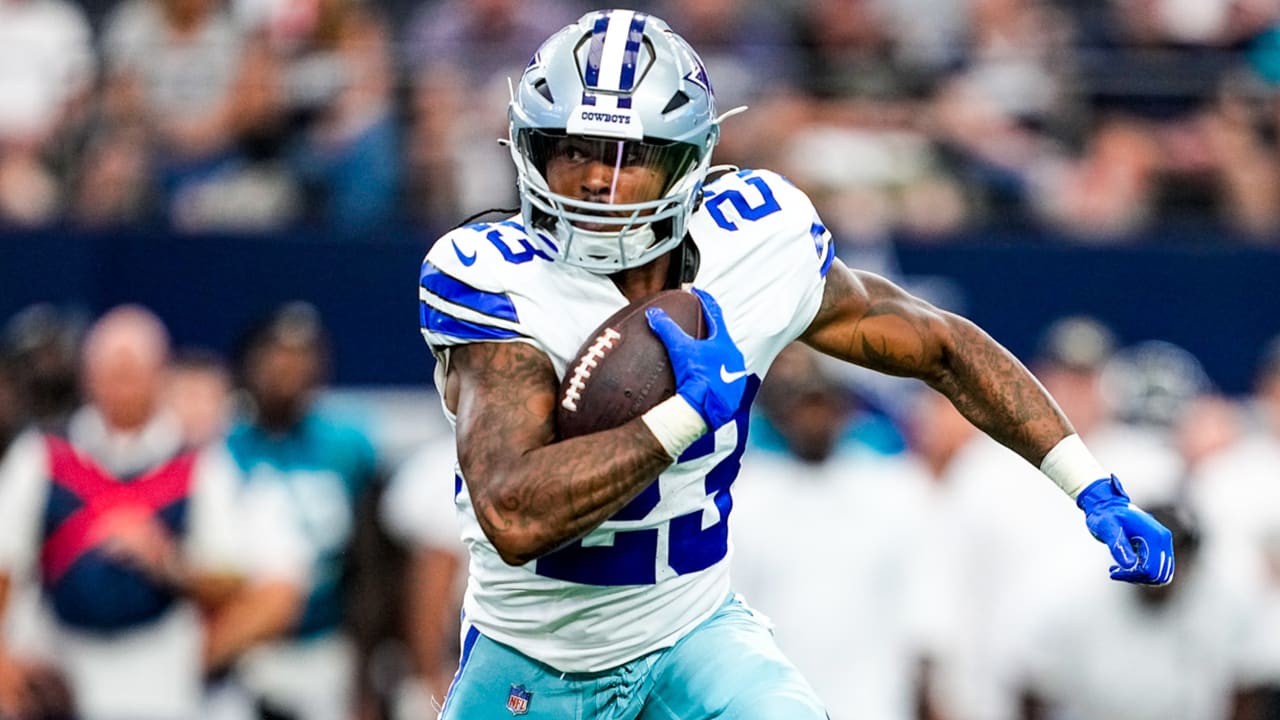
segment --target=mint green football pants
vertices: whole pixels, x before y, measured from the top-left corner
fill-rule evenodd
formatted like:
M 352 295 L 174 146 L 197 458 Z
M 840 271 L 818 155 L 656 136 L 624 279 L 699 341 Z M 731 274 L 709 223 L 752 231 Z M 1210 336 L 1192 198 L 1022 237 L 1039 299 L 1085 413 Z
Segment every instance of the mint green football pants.
M 672 647 L 652 653 L 618 667 L 594 673 L 561 673 L 485 636 L 472 627 L 465 631 L 461 664 L 440 714 L 441 720 L 619 720 L 827 720 L 827 715 L 813 690 L 778 648 L 767 623 L 734 596 L 730 596 L 718 611 Z

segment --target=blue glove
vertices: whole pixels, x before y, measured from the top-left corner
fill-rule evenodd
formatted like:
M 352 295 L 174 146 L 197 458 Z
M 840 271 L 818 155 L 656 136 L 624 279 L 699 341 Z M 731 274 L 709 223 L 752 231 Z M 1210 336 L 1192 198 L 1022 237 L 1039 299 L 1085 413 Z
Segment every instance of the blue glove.
M 1116 477 L 1112 475 L 1088 485 L 1077 497 L 1077 504 L 1084 511 L 1087 525 L 1092 535 L 1107 546 L 1118 564 L 1110 568 L 1111 579 L 1141 584 L 1162 585 L 1169 583 L 1173 578 L 1175 566 L 1171 532 L 1149 514 L 1133 504 Z
M 740 406 L 746 387 L 747 372 L 743 355 L 724 328 L 724 320 L 719 304 L 707 293 L 696 288 L 692 291 L 700 298 L 708 331 L 707 338 L 699 340 L 689 336 L 660 308 L 649 308 L 646 313 L 650 327 L 667 349 L 676 379 L 677 394 L 685 399 L 701 416 L 710 430 L 714 431 L 732 419 Z

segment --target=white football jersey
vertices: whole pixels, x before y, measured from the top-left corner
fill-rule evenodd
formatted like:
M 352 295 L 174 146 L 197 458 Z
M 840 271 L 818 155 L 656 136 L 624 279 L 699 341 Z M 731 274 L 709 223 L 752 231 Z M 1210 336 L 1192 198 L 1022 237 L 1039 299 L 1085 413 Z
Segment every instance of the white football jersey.
M 465 483 L 459 482 L 455 499 L 470 560 L 470 576 L 464 604 L 467 622 L 489 637 L 562 671 L 585 672 L 611 668 L 672 644 L 714 612 L 729 594 L 727 522 L 732 505 L 730 491 L 746 441 L 748 408 L 761 379 L 780 350 L 803 332 L 817 312 L 833 253 L 831 238 L 806 195 L 776 173 L 744 170 L 711 182 L 687 228 L 702 257 L 692 285 L 710 293 L 722 307 L 728 332 L 743 353 L 750 376 L 747 394 L 735 420 L 699 440 L 629 505 L 581 539 L 517 568 L 504 564 L 475 519 Z M 439 361 L 436 380 L 442 397 L 449 347 L 475 342 L 528 342 L 548 355 L 559 378 L 590 333 L 628 302 L 609 278 L 551 260 L 538 250 L 518 219 L 460 227 L 437 241 L 423 262 L 420 290 L 422 332 Z

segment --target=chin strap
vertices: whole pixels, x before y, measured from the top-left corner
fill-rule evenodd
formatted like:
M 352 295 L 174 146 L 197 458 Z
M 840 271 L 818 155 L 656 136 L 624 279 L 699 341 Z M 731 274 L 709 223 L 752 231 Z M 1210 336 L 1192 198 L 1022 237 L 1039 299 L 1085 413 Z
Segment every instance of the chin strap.
M 700 251 L 690 235 L 687 232 L 680 246 L 681 254 L 679 272 L 679 286 L 683 289 L 687 290 L 691 287 L 700 266 Z

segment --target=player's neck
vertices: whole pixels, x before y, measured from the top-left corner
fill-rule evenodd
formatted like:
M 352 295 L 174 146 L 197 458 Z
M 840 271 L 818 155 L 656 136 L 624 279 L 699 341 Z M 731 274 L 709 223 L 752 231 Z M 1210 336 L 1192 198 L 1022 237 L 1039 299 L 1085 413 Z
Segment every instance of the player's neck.
M 630 302 L 654 294 L 666 288 L 670 273 L 671 253 L 660 256 L 646 265 L 621 271 L 609 276 L 619 290 Z

